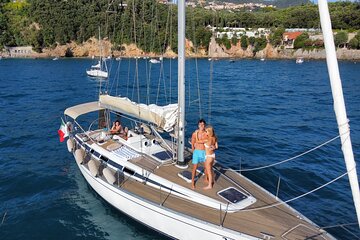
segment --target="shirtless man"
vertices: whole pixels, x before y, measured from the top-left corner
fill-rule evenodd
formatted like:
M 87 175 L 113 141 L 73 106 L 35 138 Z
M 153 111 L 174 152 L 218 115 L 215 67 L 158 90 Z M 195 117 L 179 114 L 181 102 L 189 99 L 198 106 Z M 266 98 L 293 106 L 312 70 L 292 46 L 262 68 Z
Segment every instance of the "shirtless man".
M 195 131 L 192 135 L 191 143 L 193 152 L 192 165 L 193 163 L 192 176 L 192 189 L 195 189 L 195 181 L 196 171 L 199 163 L 201 163 L 205 162 L 205 148 L 204 143 L 205 143 L 207 139 L 207 135 L 205 129 L 205 127 L 206 123 L 204 119 L 200 119 L 198 122 L 198 130 Z

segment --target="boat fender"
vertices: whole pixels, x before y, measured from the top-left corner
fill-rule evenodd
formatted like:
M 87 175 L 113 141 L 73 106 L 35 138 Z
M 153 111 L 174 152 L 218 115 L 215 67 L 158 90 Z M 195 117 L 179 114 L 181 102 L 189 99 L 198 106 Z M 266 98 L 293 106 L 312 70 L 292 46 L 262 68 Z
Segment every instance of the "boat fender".
M 92 176 L 97 177 L 98 175 L 99 163 L 96 161 L 92 159 L 92 160 L 89 161 L 88 164 L 89 169 L 92 175 Z
M 74 141 L 73 140 L 69 138 L 67 141 L 67 148 L 69 152 L 72 152 L 74 149 Z
M 75 159 L 78 164 L 82 164 L 82 163 L 84 159 L 84 151 L 81 149 L 77 149 L 75 152 Z
M 114 175 L 110 169 L 108 168 L 104 168 L 103 170 L 103 174 L 109 184 L 113 184 L 115 183 L 116 179 Z

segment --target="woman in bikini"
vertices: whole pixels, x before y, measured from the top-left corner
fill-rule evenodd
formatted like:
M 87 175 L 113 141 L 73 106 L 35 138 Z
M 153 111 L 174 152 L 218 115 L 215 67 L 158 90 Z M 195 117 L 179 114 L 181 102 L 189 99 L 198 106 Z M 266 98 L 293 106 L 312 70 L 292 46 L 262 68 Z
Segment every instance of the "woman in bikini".
M 209 126 L 206 128 L 206 132 L 208 137 L 206 143 L 204 144 L 205 148 L 206 157 L 205 166 L 206 172 L 205 170 L 206 176 L 207 174 L 206 178 L 208 181 L 208 185 L 203 189 L 210 189 L 213 187 L 213 183 L 214 173 L 212 169 L 215 159 L 215 151 L 218 147 L 218 142 L 213 127 Z

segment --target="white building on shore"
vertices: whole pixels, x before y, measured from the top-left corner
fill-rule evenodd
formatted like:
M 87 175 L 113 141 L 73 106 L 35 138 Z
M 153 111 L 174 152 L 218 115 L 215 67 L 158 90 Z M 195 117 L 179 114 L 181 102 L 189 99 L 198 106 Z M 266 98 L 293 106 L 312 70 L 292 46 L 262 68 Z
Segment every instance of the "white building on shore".
M 265 36 L 266 38 L 271 33 L 270 29 L 266 28 L 243 28 L 229 27 L 219 28 L 208 26 L 208 28 L 212 31 L 214 36 L 217 38 L 222 38 L 226 36 L 229 39 L 235 37 L 239 39 L 243 36 L 251 37 L 255 37 L 256 38 Z
M 25 57 L 32 57 L 32 56 L 37 53 L 33 51 L 32 46 L 25 46 L 9 47 L 5 46 L 5 49 L 9 57 L 20 57 L 18 58 Z

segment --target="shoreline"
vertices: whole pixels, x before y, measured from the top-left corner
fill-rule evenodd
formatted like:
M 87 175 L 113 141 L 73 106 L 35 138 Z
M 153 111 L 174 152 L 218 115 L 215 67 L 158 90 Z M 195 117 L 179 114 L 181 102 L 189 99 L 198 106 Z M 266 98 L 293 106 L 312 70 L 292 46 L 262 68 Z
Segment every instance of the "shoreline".
M 27 60 L 25 59 L 33 60 L 52 60 L 55 58 L 52 56 L 40 56 L 42 57 L 34 56 L 7 56 L 1 55 L 1 56 L 0 60 L 17 59 Z M 260 61 L 261 58 L 256 57 L 252 58 L 248 57 L 241 57 L 232 56 L 228 57 L 219 57 L 213 58 L 214 61 L 231 60 L 239 61 L 242 60 L 249 60 Z M 57 61 L 58 60 L 70 59 L 91 60 L 95 60 L 99 58 L 97 57 L 94 58 L 90 57 L 76 56 L 78 57 L 58 57 Z M 277 58 L 267 58 L 263 59 L 266 61 L 291 60 L 296 60 L 297 58 L 298 57 L 288 58 L 283 57 L 279 57 Z M 206 60 L 211 61 L 212 57 L 206 57 L 186 56 L 186 59 L 195 59 Z M 305 62 L 308 61 L 324 61 L 327 59 L 325 58 L 303 58 Z M 353 59 L 339 58 L 338 57 L 338 61 L 360 62 L 360 58 Z M 135 59 L 139 57 L 125 56 L 122 56 L 121 59 Z M 159 58 L 162 56 L 158 55 L 160 56 L 146 58 L 140 57 L 139 58 L 139 59 L 144 60 L 148 60 L 152 58 Z M 116 60 L 116 56 L 111 58 L 106 58 L 106 60 L 111 60 L 118 61 L 120 60 Z M 169 59 L 176 60 L 177 58 L 166 57 L 162 57 L 165 59 Z
M 217 44 L 213 37 L 208 49 L 199 47 L 196 53 L 193 51 L 194 47 L 192 41 L 186 40 L 186 58 L 210 59 L 261 59 L 263 58 L 267 60 L 272 59 L 293 59 L 302 58 L 305 60 L 322 60 L 326 59 L 326 54 L 325 49 L 315 49 L 311 50 L 301 49 L 283 49 L 280 47 L 274 47 L 268 43 L 264 49 L 254 52 L 254 47 L 250 45 L 245 49 L 242 48 L 239 42 L 228 49 L 225 46 Z M 99 41 L 93 38 L 80 44 L 73 42 L 63 45 L 58 45 L 54 48 L 44 48 L 41 53 L 33 51 L 31 46 L 15 47 L 6 48 L 7 51 L 0 52 L 1 58 L 40 58 L 44 59 L 49 58 L 77 58 L 94 59 L 99 58 Z M 111 56 L 111 58 L 161 58 L 177 58 L 177 54 L 169 48 L 162 54 L 157 54 L 153 52 L 146 52 L 139 48 L 134 44 L 125 44 L 121 45 L 122 50 L 112 50 L 113 46 L 111 42 L 104 40 L 102 42 L 103 49 L 102 49 L 104 58 Z M 360 50 L 356 50 L 343 48 L 337 48 L 336 52 L 338 60 L 343 60 L 356 61 L 360 60 Z

